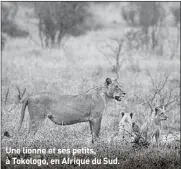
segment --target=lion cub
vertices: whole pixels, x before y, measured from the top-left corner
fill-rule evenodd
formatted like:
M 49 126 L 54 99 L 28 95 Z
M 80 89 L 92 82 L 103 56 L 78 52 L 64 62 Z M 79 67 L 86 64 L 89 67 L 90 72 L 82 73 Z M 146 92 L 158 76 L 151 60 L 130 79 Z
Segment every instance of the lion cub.
M 142 125 L 140 130 L 141 134 L 145 139 L 145 140 L 149 141 L 153 141 L 154 137 L 156 141 L 158 144 L 159 138 L 160 140 L 161 128 L 161 121 L 165 120 L 167 119 L 167 115 L 166 117 L 164 106 L 158 106 L 160 107 L 156 107 L 154 111 L 152 113 L 150 117 L 150 119 L 149 119 Z
M 130 139 L 132 135 L 132 121 L 133 113 L 126 113 L 122 112 L 121 115 L 122 117 L 119 123 L 119 137 L 120 135 L 122 139 L 130 140 Z

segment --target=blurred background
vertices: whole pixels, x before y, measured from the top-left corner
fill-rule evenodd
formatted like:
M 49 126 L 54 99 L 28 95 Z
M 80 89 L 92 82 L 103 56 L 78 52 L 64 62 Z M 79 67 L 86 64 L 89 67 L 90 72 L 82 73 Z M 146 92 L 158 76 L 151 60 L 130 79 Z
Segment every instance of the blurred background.
M 124 102 L 120 103 L 111 102 L 108 109 L 103 117 L 101 135 L 105 139 L 109 137 L 111 133 L 118 129 L 119 117 L 122 110 L 134 113 L 134 119 L 140 126 L 146 119 L 150 112 L 150 108 L 145 99 L 154 102 L 153 93 L 159 88 L 159 96 L 164 103 L 169 103 L 167 114 L 169 118 L 163 125 L 166 133 L 179 133 L 180 127 L 180 16 L 180 2 L 1 2 L 2 16 L 1 15 L 2 37 L 1 41 L 2 59 L 2 131 L 9 131 L 12 136 L 16 131 L 16 124 L 19 124 L 21 103 L 19 105 L 20 100 L 29 95 L 43 91 L 54 92 L 61 94 L 77 94 L 85 92 L 95 85 L 102 85 L 106 77 L 118 78 L 123 85 L 127 94 Z M 59 144 L 59 140 L 63 137 L 65 142 L 72 144 L 72 139 L 80 141 L 90 140 L 91 136 L 89 130 L 89 125 L 84 123 L 67 127 L 57 126 L 46 120 L 44 127 L 39 131 L 39 140 L 45 141 L 44 135 L 52 134 L 48 139 L 54 139 L 54 143 Z M 22 132 L 22 137 L 27 132 L 28 124 L 28 114 L 27 112 Z M 8 143 L 4 141 L 4 145 L 12 144 L 12 140 Z M 24 88 L 27 91 L 22 95 Z M 80 132 L 84 133 L 80 138 Z M 19 137 L 15 140 L 20 141 Z

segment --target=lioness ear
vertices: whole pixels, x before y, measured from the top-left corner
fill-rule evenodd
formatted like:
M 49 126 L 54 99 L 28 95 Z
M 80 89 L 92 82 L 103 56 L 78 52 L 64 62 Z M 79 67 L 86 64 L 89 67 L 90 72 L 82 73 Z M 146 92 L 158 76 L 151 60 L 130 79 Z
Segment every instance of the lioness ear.
M 133 122 L 132 125 L 133 128 L 135 126 L 135 122 Z
M 110 78 L 106 78 L 106 79 L 105 83 L 107 87 L 109 85 L 113 82 L 112 81 Z
M 155 109 L 155 115 L 157 115 L 159 110 L 159 108 L 157 106 Z
M 165 107 L 166 106 L 162 105 L 159 107 L 164 111 L 165 111 Z
M 134 113 L 130 113 L 130 117 L 132 118 L 133 114 Z
M 124 112 L 121 112 L 121 116 L 123 117 L 124 116 Z

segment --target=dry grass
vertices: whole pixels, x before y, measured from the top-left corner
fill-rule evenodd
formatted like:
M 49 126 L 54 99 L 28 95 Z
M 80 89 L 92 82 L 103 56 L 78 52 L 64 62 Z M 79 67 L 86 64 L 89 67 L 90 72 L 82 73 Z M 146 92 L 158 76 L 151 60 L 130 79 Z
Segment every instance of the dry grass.
M 17 95 L 16 84 L 22 89 L 26 87 L 27 91 L 26 95 L 44 91 L 54 92 L 62 94 L 75 94 L 85 92 L 94 85 L 101 85 L 104 81 L 106 77 L 116 77 L 115 73 L 111 70 L 113 69 L 106 58 L 96 48 L 105 44 L 108 38 L 120 35 L 120 32 L 124 32 L 127 28 L 118 26 L 118 27 L 105 29 L 97 31 L 89 31 L 86 35 L 75 38 L 71 37 L 67 40 L 61 49 L 56 48 L 52 49 L 43 49 L 35 43 L 30 38 L 22 39 L 12 39 L 8 41 L 2 54 L 2 102 L 5 98 L 7 89 L 10 88 L 6 109 L 2 109 L 2 136 L 4 131 L 8 131 L 12 137 L 10 138 L 2 137 L 2 160 L 1 164 L 3 169 L 8 166 L 4 164 L 6 159 L 5 147 L 20 148 L 28 146 L 48 149 L 53 147 L 62 148 L 85 147 L 94 148 L 97 157 L 118 157 L 120 165 L 92 165 L 80 166 L 80 168 L 123 168 L 127 169 L 136 168 L 149 168 L 166 169 L 179 168 L 179 154 L 180 146 L 178 142 L 167 143 L 157 146 L 151 146 L 147 149 L 142 149 L 136 150 L 132 149 L 131 145 L 124 145 L 120 143 L 114 143 L 109 142 L 110 136 L 117 130 L 120 117 L 119 111 L 123 109 L 134 112 L 134 120 L 140 125 L 144 122 L 150 112 L 146 108 L 139 104 L 132 102 L 135 93 L 143 95 L 147 93 L 151 82 L 147 73 L 147 69 L 154 75 L 160 75 L 166 72 L 170 72 L 170 82 L 179 86 L 180 76 L 180 66 L 179 57 L 175 56 L 174 58 L 169 59 L 171 49 L 165 44 L 165 54 L 168 50 L 167 56 L 160 56 L 153 54 L 146 55 L 141 52 L 137 52 L 133 51 L 125 54 L 121 57 L 125 58 L 124 66 L 120 69 L 120 81 L 122 82 L 127 93 L 125 100 L 120 104 L 113 102 L 110 103 L 107 110 L 103 116 L 100 142 L 94 145 L 90 144 L 91 136 L 88 123 L 84 123 L 67 126 L 58 126 L 47 120 L 45 122 L 37 134 L 34 142 L 30 145 L 29 139 L 25 139 L 28 127 L 28 110 L 26 113 L 21 132 L 17 134 L 17 129 L 20 118 L 20 114 L 21 104 L 8 112 L 14 105 Z M 167 114 L 169 118 L 163 125 L 165 134 L 172 131 L 174 134 L 180 130 L 180 104 Z M 9 165 L 8 168 L 39 168 L 35 165 L 33 166 Z M 52 165 L 51 168 L 73 168 L 78 167 L 73 165 L 57 166 Z M 32 33 L 34 40 L 38 41 L 36 29 L 32 28 Z M 170 27 L 169 36 L 173 35 L 174 40 L 176 36 Z M 41 166 L 41 168 L 47 168 L 50 166 Z M 135 60 L 130 64 L 129 59 Z M 114 58 L 110 58 L 114 64 Z M 50 158 L 46 154 L 44 158 Z M 89 158 L 89 156 L 84 157 Z
M 95 145 L 88 146 L 90 147 L 88 148 L 92 148 L 96 151 L 96 155 L 76 155 L 76 158 L 85 159 L 89 159 L 91 160 L 96 157 L 98 159 L 102 159 L 106 157 L 110 159 L 115 159 L 117 156 L 119 164 L 115 165 L 114 164 L 108 165 L 103 164 L 95 165 L 81 165 L 79 166 L 75 164 L 65 165 L 60 164 L 58 165 L 53 165 L 45 166 L 47 165 L 42 165 L 39 167 L 36 166 L 38 165 L 26 165 L 26 169 L 27 168 L 49 168 L 49 167 L 54 168 L 103 168 L 125 168 L 123 169 L 139 168 L 144 169 L 142 168 L 168 169 L 172 169 L 172 168 L 176 169 L 179 168 L 180 164 L 180 160 L 179 156 L 180 150 L 179 143 L 176 144 L 171 146 L 167 145 L 153 146 L 146 149 L 132 149 L 129 145 L 125 145 L 121 143 L 118 143 L 114 145 L 101 141 L 101 142 Z M 28 157 L 45 159 L 46 159 L 49 163 L 51 159 L 58 159 L 62 160 L 67 155 L 60 155 L 56 154 L 52 155 L 43 155 L 39 154 L 41 155 L 31 155 Z M 74 142 L 74 144 L 70 144 L 69 146 L 65 144 L 58 146 L 53 146 L 59 148 L 63 148 L 67 147 L 71 149 L 76 147 L 77 148 L 81 148 L 85 146 L 87 147 L 87 144 L 83 143 L 79 144 Z M 42 142 L 38 141 L 36 142 L 35 147 L 48 149 L 49 148 L 45 146 L 47 140 Z M 14 165 L 10 164 L 12 165 L 7 165 L 11 168 L 21 168 L 25 166 L 25 165 Z M 5 167 L 5 159 L 6 155 L 2 153 L 2 167 Z M 8 155 L 9 160 L 10 159 L 14 157 L 18 157 L 18 155 Z M 21 157 L 25 159 L 25 155 L 20 155 L 19 158 Z M 73 155 L 69 155 L 70 159 Z

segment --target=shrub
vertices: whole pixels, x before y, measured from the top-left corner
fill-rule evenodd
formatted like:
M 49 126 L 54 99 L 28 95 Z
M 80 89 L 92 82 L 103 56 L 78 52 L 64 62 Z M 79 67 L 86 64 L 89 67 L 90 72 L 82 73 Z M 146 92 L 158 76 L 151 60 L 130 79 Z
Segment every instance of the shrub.
M 89 14 L 87 9 L 88 3 L 84 2 L 38 2 L 36 3 L 35 4 L 35 13 L 38 18 L 39 22 L 39 33 L 42 44 L 42 47 L 50 47 L 53 45 L 58 44 L 60 45 L 63 38 L 64 37 L 68 35 L 77 36 L 78 36 L 85 33 L 88 28 L 86 27 L 85 22 L 85 21 L 90 14 Z M 45 41 L 42 41 L 44 37 Z
M 26 31 L 21 29 L 14 21 L 14 19 L 18 10 L 17 4 L 16 3 L 12 3 L 12 4 L 8 2 L 9 3 L 6 2 L 2 3 L 2 18 L 1 22 L 2 28 L 2 34 L 6 34 L 7 35 L 14 38 L 15 37 L 24 37 L 28 36 L 29 33 Z M 3 35 L 2 38 L 1 45 L 2 43 L 2 49 L 4 48 L 6 41 L 7 40 L 5 36 Z
M 180 23 L 180 6 L 176 7 L 171 8 L 171 10 L 175 20 L 175 23 L 178 24 Z
M 123 18 L 127 23 L 127 24 L 135 27 L 136 26 L 137 26 L 139 30 L 138 31 L 140 34 L 140 30 L 142 35 L 141 44 L 138 46 L 145 46 L 146 48 L 146 52 L 150 49 L 154 51 L 156 46 L 160 45 L 159 44 L 159 39 L 160 29 L 163 22 L 163 20 L 165 16 L 164 8 L 163 8 L 161 3 L 157 2 L 130 2 L 127 7 L 129 7 L 129 10 L 125 8 L 122 9 L 122 14 Z
M 16 23 L 12 23 L 14 22 L 8 20 L 4 20 L 3 22 L 2 20 L 2 32 L 5 33 L 10 36 L 14 38 L 15 37 L 24 37 L 28 36 L 29 33 L 27 31 L 23 30 L 20 28 L 19 27 Z

